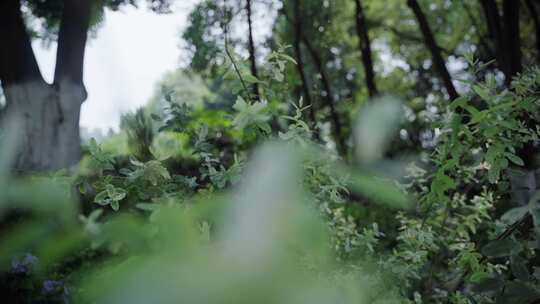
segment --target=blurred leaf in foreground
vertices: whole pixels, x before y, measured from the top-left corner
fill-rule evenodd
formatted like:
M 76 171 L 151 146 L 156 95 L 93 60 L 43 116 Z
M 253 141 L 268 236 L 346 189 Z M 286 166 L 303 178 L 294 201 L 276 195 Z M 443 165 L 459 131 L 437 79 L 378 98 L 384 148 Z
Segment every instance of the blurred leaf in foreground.
M 373 295 L 382 293 L 382 288 L 375 283 L 369 283 L 370 289 L 362 287 L 368 285 L 368 281 L 359 270 L 347 270 L 336 265 L 329 243 L 327 228 L 303 191 L 300 175 L 299 157 L 289 146 L 270 144 L 265 146 L 256 153 L 243 183 L 230 198 L 221 223 L 209 228 L 215 232 L 209 241 L 205 238 L 197 208 L 206 204 L 200 203 L 184 208 L 162 206 L 164 213 L 154 218 L 154 223 L 159 229 L 149 241 L 161 246 L 150 245 L 154 249 L 120 260 L 94 272 L 83 281 L 83 301 L 109 303 L 236 303 L 374 303 Z M 378 299 L 379 303 L 398 303 L 391 292 L 386 292 L 384 299 Z M 136 238 L 137 234 L 126 237 Z
M 362 108 L 355 127 L 354 134 L 355 138 L 357 159 L 363 164 L 370 164 L 381 159 L 385 150 L 388 147 L 400 124 L 403 116 L 403 112 L 401 102 L 395 98 L 386 96 L 377 98 L 373 100 Z

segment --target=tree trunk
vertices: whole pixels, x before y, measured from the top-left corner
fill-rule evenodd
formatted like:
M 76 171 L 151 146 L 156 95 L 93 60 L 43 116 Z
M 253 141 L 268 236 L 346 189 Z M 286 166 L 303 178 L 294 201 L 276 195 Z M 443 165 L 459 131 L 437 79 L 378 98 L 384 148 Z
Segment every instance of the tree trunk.
M 30 39 L 26 31 L 22 16 L 20 9 L 20 0 L 2 0 L 0 3 L 0 80 L 4 86 L 16 83 L 39 81 L 44 81 L 39 70 L 37 62 L 31 47 Z
M 460 0 L 461 5 L 468 17 L 468 18 L 478 34 L 478 39 L 477 43 L 484 49 L 489 60 L 494 57 L 494 51 L 487 41 L 489 39 L 485 39 L 484 34 L 485 35 L 483 26 L 479 22 L 478 18 L 473 14 L 473 8 L 469 5 L 471 0 Z
M 246 7 L 248 26 L 249 35 L 248 36 L 248 42 L 249 58 L 251 66 L 251 74 L 256 77 L 258 77 L 257 67 L 256 62 L 256 52 L 253 35 L 252 10 L 252 5 L 251 7 L 252 1 L 250 0 L 246 0 Z M 253 95 L 255 100 L 259 100 L 259 91 L 257 83 L 253 83 Z
M 496 0 L 480 0 L 483 8 L 490 36 L 494 43 L 496 51 L 496 58 L 499 68 L 505 76 L 506 83 L 509 84 L 514 76 L 522 71 L 521 58 L 522 57 L 521 48 L 519 18 L 520 0 L 503 0 L 502 18 Z
M 507 57 L 508 69 L 507 81 L 510 82 L 512 78 L 522 71 L 521 59 L 522 57 L 521 49 L 520 30 L 519 12 L 520 8 L 520 1 L 512 0 L 503 0 L 504 26 L 503 30 L 505 43 L 508 49 L 506 53 Z
M 445 62 L 440 52 L 440 49 L 437 44 L 426 17 L 417 1 L 415 0 L 407 0 L 407 3 L 413 12 L 419 24 L 426 45 L 431 52 L 433 64 L 438 73 L 442 80 L 446 90 L 451 100 L 458 98 L 459 96 L 452 82 L 451 76 L 446 67 Z
M 337 112 L 330 83 L 322 62 L 322 60 L 315 48 L 312 46 L 310 41 L 303 36 L 302 35 L 302 39 L 308 50 L 312 58 L 314 63 L 321 78 L 321 81 L 325 95 L 322 97 L 325 99 L 328 106 L 330 110 L 330 114 L 332 119 L 334 132 L 334 136 L 337 144 L 337 150 L 344 154 L 346 151 L 346 145 L 345 141 L 343 137 L 342 129 L 342 125 L 340 121 L 339 115 Z
M 309 111 L 309 117 L 313 124 L 313 129 L 315 138 L 319 140 L 319 135 L 316 126 L 317 121 L 315 113 L 316 113 L 309 89 L 309 87 L 305 73 L 304 64 L 302 56 L 301 44 L 302 34 L 302 24 L 300 8 L 300 0 L 294 0 L 293 3 L 294 25 L 294 39 L 293 46 L 297 63 L 296 67 L 297 67 L 301 80 L 302 84 L 302 88 L 304 93 L 305 105 L 310 106 Z
M 533 21 L 534 27 L 535 29 L 537 50 L 540 57 L 540 17 L 537 8 L 536 4 L 531 0 L 525 0 L 525 3 L 527 7 Z
M 20 141 L 19 150 L 13 166 L 14 170 L 23 172 L 61 169 L 66 168 L 76 163 L 80 157 L 79 117 L 81 104 L 87 96 L 82 81 L 82 69 L 87 30 L 89 25 L 91 0 L 66 0 L 60 27 L 54 85 L 49 85 L 43 80 L 33 53 L 30 40 L 25 28 L 20 8 L 20 0 L 5 0 L 0 3 L 0 78 L 6 99 L 6 117 L 13 117 L 20 122 L 19 135 Z
M 507 68 L 506 57 L 504 54 L 504 47 L 502 29 L 502 24 L 500 19 L 500 15 L 498 10 L 497 3 L 493 0 L 480 0 L 485 16 L 488 29 L 489 35 L 493 43 L 495 51 L 495 58 L 498 64 L 500 70 L 506 75 L 507 73 Z
M 376 86 L 375 79 L 375 75 L 374 71 L 372 58 L 371 45 L 367 28 L 366 21 L 362 5 L 361 0 L 355 0 L 356 6 L 356 29 L 359 41 L 359 47 L 361 52 L 363 65 L 365 70 L 365 79 L 368 90 L 369 95 L 372 97 L 376 96 L 378 93 Z
M 13 117 L 20 122 L 19 147 L 21 147 L 14 164 L 14 170 L 22 172 L 52 170 L 66 168 L 77 163 L 80 157 L 80 141 L 78 124 L 79 120 L 80 106 L 83 100 L 80 88 L 64 85 L 58 89 L 43 82 L 25 82 L 27 83 L 8 85 L 3 87 L 7 102 L 6 117 Z
M 538 11 L 536 5 L 531 1 L 533 0 L 525 0 L 529 13 L 531 16 L 535 28 L 536 38 L 537 51 L 539 56 L 540 56 L 540 19 Z

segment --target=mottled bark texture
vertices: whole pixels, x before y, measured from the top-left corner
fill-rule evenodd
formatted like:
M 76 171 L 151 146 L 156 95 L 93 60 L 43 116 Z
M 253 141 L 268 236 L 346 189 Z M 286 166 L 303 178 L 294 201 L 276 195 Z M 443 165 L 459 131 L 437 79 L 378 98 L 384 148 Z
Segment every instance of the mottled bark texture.
M 19 146 L 13 166 L 13 170 L 22 172 L 52 170 L 66 168 L 76 163 L 80 158 L 79 116 L 82 103 L 87 97 L 83 82 L 83 62 L 91 11 L 91 0 L 65 0 L 60 25 L 54 81 L 51 85 L 45 82 L 39 70 L 31 45 L 31 41 L 24 24 L 20 0 L 5 0 L 0 2 L 0 78 L 6 99 L 6 117 L 12 117 L 20 121 L 18 132 Z

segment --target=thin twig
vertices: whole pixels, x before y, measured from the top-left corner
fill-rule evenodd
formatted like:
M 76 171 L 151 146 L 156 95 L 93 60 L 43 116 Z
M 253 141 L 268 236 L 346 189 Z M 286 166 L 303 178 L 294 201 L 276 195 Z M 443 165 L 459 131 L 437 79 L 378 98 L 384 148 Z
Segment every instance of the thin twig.
M 243 88 L 249 99 L 249 92 L 243 78 L 235 61 L 232 55 L 229 50 L 228 40 L 227 31 L 225 34 L 225 50 L 226 54 L 230 60 L 239 79 Z

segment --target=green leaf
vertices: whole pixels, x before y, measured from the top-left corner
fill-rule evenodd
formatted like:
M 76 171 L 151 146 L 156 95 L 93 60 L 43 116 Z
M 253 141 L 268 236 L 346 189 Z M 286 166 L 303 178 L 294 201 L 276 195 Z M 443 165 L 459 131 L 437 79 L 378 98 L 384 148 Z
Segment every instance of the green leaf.
M 490 293 L 495 291 L 499 291 L 500 289 L 504 287 L 504 282 L 501 278 L 497 277 L 493 278 L 488 278 L 483 280 L 479 283 L 473 285 L 473 291 L 480 293 Z
M 467 98 L 466 98 L 462 96 L 458 98 L 451 102 L 450 107 L 450 108 L 454 110 L 458 108 L 458 107 L 463 108 L 467 103 Z
M 474 92 L 479 96 L 485 101 L 489 101 L 490 99 L 490 97 L 488 91 L 484 88 L 477 85 L 474 85 L 473 88 Z
M 108 204 L 107 197 L 108 199 L 108 194 L 106 190 L 104 190 L 97 194 L 94 199 L 94 202 L 99 204 L 106 205 Z
M 432 183 L 431 188 L 433 192 L 437 195 L 442 196 L 448 190 L 453 189 L 457 186 L 455 181 L 452 178 L 445 174 L 441 171 L 439 171 L 436 175 Z
M 141 162 L 132 157 L 130 157 L 130 160 L 131 164 L 136 165 L 134 166 L 140 167 L 144 166 L 144 163 Z
M 238 96 L 236 101 L 234 105 L 233 104 L 233 109 L 238 110 L 236 111 L 241 111 L 245 109 L 247 107 L 247 103 L 246 102 L 242 96 Z
M 279 53 L 278 56 L 294 64 L 297 64 L 296 60 L 290 56 L 283 53 Z
M 271 126 L 267 123 L 259 123 L 258 126 L 261 130 L 267 134 L 270 134 L 271 132 Z
M 480 111 L 482 112 L 477 112 L 473 114 L 472 113 L 472 118 L 470 123 L 472 124 L 476 124 L 483 121 L 487 116 L 488 113 L 485 111 Z
M 481 281 L 485 279 L 489 275 L 487 272 L 480 270 L 478 270 L 471 274 L 470 278 L 469 276 L 469 281 L 472 283 L 476 283 Z
M 500 173 L 500 168 L 495 165 L 491 165 L 493 166 L 488 171 L 488 179 L 490 183 L 495 184 L 497 181 L 499 177 Z
M 111 207 L 114 211 L 118 211 L 119 209 L 119 202 L 115 200 L 114 199 L 111 203 Z
M 407 209 L 413 207 L 409 198 L 393 181 L 377 177 L 360 174 L 352 174 L 350 180 L 350 186 L 353 191 L 356 191 L 376 203 L 382 203 L 389 207 L 399 209 Z
M 114 192 L 110 197 L 112 200 L 119 201 L 125 198 L 126 196 L 126 192 L 125 190 L 120 188 L 116 188 Z
M 515 281 L 508 282 L 505 284 L 504 293 L 498 300 L 498 303 L 528 303 L 536 299 L 540 296 L 540 293 L 531 286 L 530 287 L 527 283 L 515 280 Z
M 530 275 L 527 266 L 527 261 L 523 258 L 518 255 L 512 255 L 510 259 L 510 265 L 512 272 L 512 273 L 516 278 L 521 280 L 526 281 L 528 280 Z
M 524 166 L 524 161 L 519 157 L 518 156 L 511 153 L 505 153 L 505 155 L 510 161 L 519 166 Z
M 523 250 L 522 245 L 513 239 L 507 238 L 508 239 L 496 240 L 491 242 L 484 246 L 481 251 L 485 256 L 493 257 L 495 258 L 504 257 L 512 255 L 517 254 Z
M 282 82 L 284 79 L 284 74 L 278 69 L 273 69 L 273 71 L 274 79 L 279 82 Z
M 78 185 L 78 187 L 79 193 L 84 194 L 86 193 L 86 189 L 85 184 L 84 182 L 80 182 Z
M 243 78 L 246 82 L 251 83 L 260 83 L 260 80 L 254 76 L 250 74 L 246 74 L 242 76 L 244 77 Z
M 95 139 L 95 138 L 91 137 L 89 141 L 89 149 L 92 155 L 96 154 L 99 148 L 99 147 Z
M 501 220 L 508 225 L 511 225 L 524 217 L 529 211 L 529 207 L 527 206 L 522 206 L 524 207 L 519 207 L 511 209 L 508 211 L 502 216 L 501 215 Z

